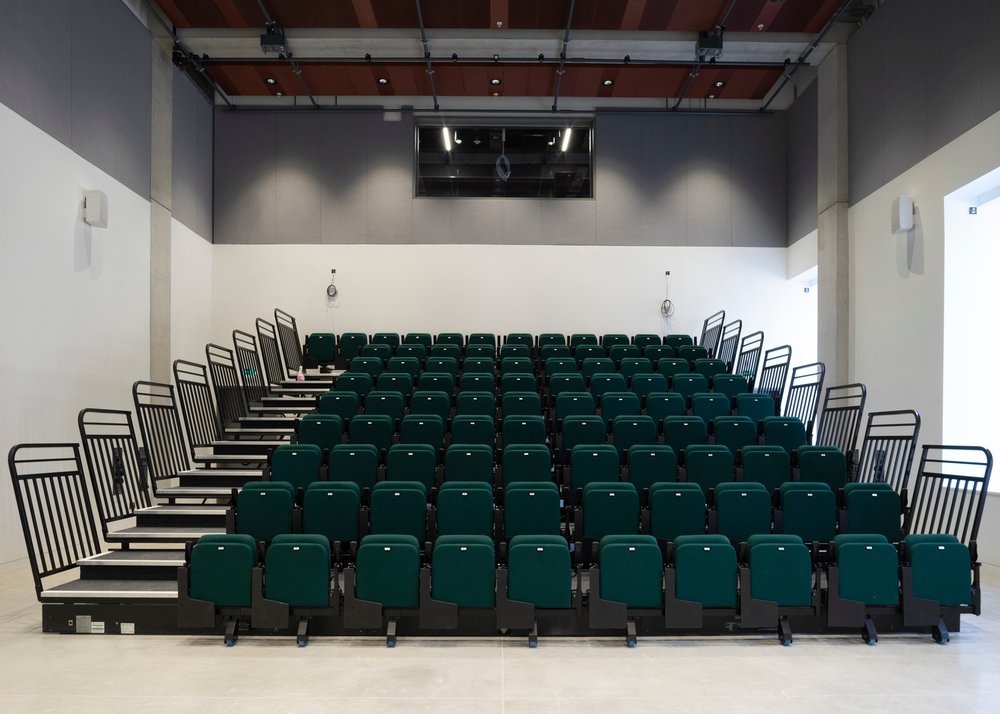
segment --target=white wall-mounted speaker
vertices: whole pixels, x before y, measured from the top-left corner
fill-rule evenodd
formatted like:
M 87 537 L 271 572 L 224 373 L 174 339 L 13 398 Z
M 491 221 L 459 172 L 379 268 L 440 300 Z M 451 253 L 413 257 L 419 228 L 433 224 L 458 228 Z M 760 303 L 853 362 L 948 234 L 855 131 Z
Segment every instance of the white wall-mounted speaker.
M 106 228 L 108 224 L 108 211 L 107 196 L 103 191 L 97 190 L 88 190 L 84 192 L 84 205 L 83 218 L 86 223 L 92 226 L 102 228 Z
M 900 196 L 893 200 L 892 215 L 892 232 L 895 234 L 904 234 L 914 229 L 914 207 L 913 198 L 908 196 Z

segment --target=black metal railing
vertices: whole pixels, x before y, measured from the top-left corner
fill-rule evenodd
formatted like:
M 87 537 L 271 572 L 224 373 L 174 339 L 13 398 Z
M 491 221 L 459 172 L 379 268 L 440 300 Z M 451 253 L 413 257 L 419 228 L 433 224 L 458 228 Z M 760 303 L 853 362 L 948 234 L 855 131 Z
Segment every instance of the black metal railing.
M 742 337 L 739 356 L 732 374 L 742 375 L 747 379 L 749 388 L 752 390 L 755 383 L 759 366 L 764 338 L 764 334 L 761 330 Z
M 100 553 L 102 549 L 80 456 L 79 446 L 74 443 L 52 443 L 48 444 L 22 444 L 14 446 L 8 453 L 8 465 L 25 544 L 37 596 L 40 600 L 44 578 L 78 567 L 77 561 Z
M 274 325 L 261 318 L 257 318 L 255 324 L 266 378 L 269 385 L 279 385 L 287 376 L 283 370 L 282 366 L 277 337 Z
M 913 410 L 895 410 L 893 411 L 873 412 L 869 414 L 858 461 L 852 480 L 860 482 L 888 483 L 899 493 L 907 487 L 921 425 L 920 414 Z
M 764 354 L 762 366 L 754 381 L 753 392 L 771 395 L 774 401 L 776 413 L 782 413 L 782 404 L 788 371 L 791 359 L 792 349 L 788 344 L 767 350 Z
M 725 325 L 722 331 L 718 349 L 716 354 L 717 358 L 725 362 L 727 371 L 732 372 L 735 362 L 740 344 L 740 338 L 742 330 L 742 320 L 736 320 Z
M 303 364 L 302 357 L 302 343 L 299 337 L 295 317 L 277 308 L 274 311 L 275 322 L 279 343 L 287 374 L 295 374 Z
M 159 482 L 177 477 L 177 473 L 191 469 L 173 385 L 143 381 L 133 383 L 133 399 L 139 430 L 146 453 L 153 489 L 156 495 Z
M 269 393 L 268 386 L 262 371 L 255 337 L 249 333 L 238 330 L 234 330 L 232 334 L 235 354 L 246 398 L 249 403 L 258 403 Z
M 213 386 L 215 399 L 221 423 L 225 425 L 237 424 L 239 420 L 248 415 L 249 409 L 242 385 L 239 379 L 239 371 L 236 364 L 233 351 L 225 347 L 215 344 L 208 344 L 205 349 L 206 359 Z
M 213 401 L 206 366 L 185 360 L 175 360 L 173 368 L 178 397 L 192 456 L 197 448 L 210 447 L 213 442 L 221 440 L 222 428 Z
M 825 364 L 819 362 L 793 367 L 782 415 L 786 417 L 794 417 L 800 419 L 806 427 L 811 442 L 825 375 Z
M 846 454 L 852 452 L 856 447 L 867 394 L 866 385 L 859 383 L 833 386 L 826 390 L 816 444 L 836 446 Z
M 988 449 L 978 446 L 924 445 L 909 508 L 904 525 L 904 534 L 950 533 L 966 545 L 973 546 L 977 540 L 992 468 L 992 455 Z
M 96 409 L 83 409 L 79 415 L 78 422 L 82 445 L 101 522 L 103 534 L 108 534 L 108 524 L 132 517 L 137 509 L 151 506 L 150 488 L 144 464 L 140 458 L 131 412 L 122 410 Z
M 699 342 L 699 344 L 708 350 L 709 357 L 717 356 L 722 335 L 723 328 L 725 321 L 725 311 L 721 310 L 705 319 Z

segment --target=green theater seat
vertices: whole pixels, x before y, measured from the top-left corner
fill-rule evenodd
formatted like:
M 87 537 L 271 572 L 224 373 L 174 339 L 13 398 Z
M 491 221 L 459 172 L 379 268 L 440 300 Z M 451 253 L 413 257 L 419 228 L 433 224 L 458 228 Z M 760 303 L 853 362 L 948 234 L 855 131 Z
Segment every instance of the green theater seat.
M 278 481 L 246 482 L 237 496 L 236 503 L 235 525 L 237 533 L 250 535 L 256 541 L 270 542 L 275 535 L 292 532 L 295 488 L 291 483 Z
M 296 428 L 296 439 L 298 444 L 307 445 L 314 445 L 322 449 L 329 450 L 341 442 L 344 431 L 344 420 L 337 414 L 307 414 L 302 417 Z
M 687 410 L 684 398 L 678 394 L 665 391 L 665 387 L 661 383 L 660 387 L 664 388 L 664 391 L 648 392 L 645 397 L 645 413 L 656 421 L 661 427 L 667 417 L 671 416 L 684 417 Z M 641 390 L 635 392 L 641 399 Z
M 421 414 L 412 412 L 403 417 L 400 427 L 399 439 L 400 443 L 415 444 L 426 444 L 438 449 L 442 448 L 445 430 L 444 420 L 440 416 L 433 414 Z
M 900 540 L 902 505 L 900 496 L 888 483 L 849 483 L 843 487 L 844 533 L 879 533 L 891 542 Z
M 707 427 L 705 421 L 699 417 L 673 416 L 668 416 L 663 419 L 662 426 L 664 444 L 671 446 L 678 454 L 691 445 L 705 445 L 708 439 Z
M 455 481 L 468 482 L 472 481 L 492 486 L 494 479 L 494 453 L 492 445 L 469 443 L 457 443 L 449 446 L 445 452 L 444 467 L 444 478 L 445 482 Z
M 323 414 L 330 414 L 339 416 L 343 421 L 344 425 L 349 425 L 350 420 L 358 413 L 360 405 L 360 398 L 358 393 L 345 390 L 337 390 L 321 394 L 318 399 L 318 413 Z
M 351 420 L 349 430 L 349 440 L 352 445 L 368 444 L 376 447 L 380 453 L 388 450 L 392 443 L 395 426 L 394 420 L 389 416 L 382 414 L 361 414 Z
M 486 390 L 477 390 L 460 391 L 456 398 L 456 417 L 488 417 L 491 421 L 496 412 L 496 400 L 492 389 Z M 463 375 L 462 381 L 469 377 L 479 378 L 483 375 Z
M 800 419 L 793 417 L 767 417 L 762 420 L 762 428 L 765 445 L 781 446 L 790 454 L 807 443 L 807 439 L 804 425 Z
M 492 485 L 481 481 L 450 481 L 444 483 L 438 493 L 436 519 L 438 536 L 459 535 L 477 535 L 493 538 L 493 515 L 494 505 Z
M 808 542 L 815 541 L 830 542 L 836 534 L 837 518 L 836 496 L 827 484 L 820 482 L 786 482 L 779 487 L 779 502 L 782 513 L 782 533 L 793 534 Z
M 572 600 L 572 573 L 568 543 L 561 536 L 519 535 L 511 539 L 508 552 L 508 597 L 512 600 L 531 603 L 538 609 L 555 609 L 570 608 Z
M 333 481 L 348 481 L 356 484 L 361 488 L 372 488 L 378 479 L 380 456 L 378 448 L 370 444 L 341 444 L 331 449 L 328 466 L 328 478 Z
M 486 445 L 492 447 L 495 442 L 495 426 L 492 416 L 480 416 L 457 415 L 452 419 L 451 434 L 453 443 Z
M 505 486 L 514 481 L 523 482 L 551 482 L 553 477 L 552 470 L 552 456 L 548 447 L 540 444 L 511 444 L 504 447 L 503 454 L 503 482 Z
M 507 483 L 505 487 L 503 520 L 505 538 L 510 539 L 519 535 L 559 535 L 561 530 L 560 496 L 558 488 L 554 482 L 523 482 L 516 481 Z
M 685 467 L 686 481 L 698 484 L 705 493 L 724 482 L 731 482 L 734 478 L 734 463 L 732 455 L 725 447 L 715 445 L 693 444 L 685 449 Z
M 791 480 L 791 471 L 789 455 L 784 448 L 778 446 L 748 445 L 741 448 L 741 462 L 743 470 L 743 480 L 762 483 L 768 491 L 772 492 Z
M 813 570 L 810 551 L 798 536 L 787 534 L 755 534 L 747 538 L 747 563 L 750 574 L 751 595 L 754 599 L 774 602 L 783 607 L 809 607 L 812 603 Z
M 294 488 L 305 488 L 311 483 L 320 479 L 323 457 L 321 448 L 313 444 L 282 444 L 275 449 L 270 459 L 268 480 L 291 483 Z
M 412 536 L 422 543 L 426 540 L 427 494 L 423 484 L 416 482 L 383 481 L 376 484 L 371 491 L 370 522 L 372 534 L 400 534 Z
M 800 474 L 799 478 L 803 481 L 824 482 L 834 491 L 844 487 L 847 480 L 847 464 L 845 455 L 839 448 L 832 446 L 813 446 L 805 445 L 797 448 L 796 453 Z
M 719 534 L 727 537 L 733 542 L 744 542 L 752 535 L 770 533 L 772 520 L 771 495 L 762 484 L 751 482 L 728 482 L 719 484 L 715 489 L 716 530 Z
M 214 534 L 201 537 L 192 548 L 189 564 L 189 597 L 212 602 L 218 607 L 250 607 L 252 598 L 252 579 L 251 572 L 257 561 L 257 549 L 255 539 L 248 534 Z
M 704 492 L 698 484 L 685 482 L 656 482 L 649 489 L 650 534 L 659 540 L 668 542 L 675 541 L 679 536 L 704 534 L 706 529 L 706 500 Z
M 286 603 L 293 608 L 329 608 L 331 583 L 330 572 L 330 543 L 324 535 L 312 534 L 287 534 L 276 536 L 266 550 L 264 574 L 264 598 Z
M 538 394 L 533 391 L 505 391 L 501 400 L 501 409 L 504 417 L 511 416 L 526 415 L 537 416 L 541 414 L 541 400 Z M 564 396 L 560 394 L 560 399 Z
M 628 480 L 640 491 L 648 489 L 655 483 L 662 482 L 675 482 L 677 478 L 677 456 L 671 447 L 665 445 L 651 444 L 642 444 L 630 447 L 627 452 Z
M 674 594 L 677 599 L 696 602 L 707 608 L 731 608 L 736 606 L 738 574 L 736 552 L 725 536 L 706 534 L 702 535 L 680 535 L 674 541 L 673 566 L 675 570 L 675 589 Z
M 361 600 L 376 602 L 387 608 L 417 608 L 419 601 L 420 544 L 414 536 L 384 535 L 373 534 L 363 538 L 358 550 L 356 568 L 355 596 Z
M 600 569 L 600 580 L 597 585 L 602 599 L 623 603 L 630 609 L 654 609 L 663 607 L 663 569 L 661 552 L 655 538 L 648 535 L 608 535 L 601 539 L 598 554 Z
M 359 532 L 358 523 L 361 504 L 361 491 L 356 483 L 344 481 L 327 481 L 312 483 L 305 491 L 303 498 L 303 533 L 324 535 L 330 542 L 349 542 L 358 540 Z
M 639 531 L 639 503 L 637 491 L 631 483 L 613 482 L 589 482 L 583 489 L 583 510 L 582 514 L 583 528 L 582 538 L 596 542 L 608 535 L 636 535 Z
M 590 482 L 614 482 L 619 480 L 620 468 L 619 452 L 613 445 L 607 444 L 591 444 L 573 446 L 570 456 L 570 477 L 568 486 L 573 490 L 582 489 Z
M 436 485 L 437 475 L 438 452 L 434 447 L 427 444 L 411 444 L 400 443 L 392 445 L 387 454 L 386 479 L 393 481 L 419 481 L 428 490 Z
M 913 593 L 914 597 L 935 601 L 944 606 L 964 606 L 973 602 L 971 581 L 972 563 L 969 548 L 951 534 L 912 534 L 905 537 L 905 564 L 911 568 Z
M 494 546 L 491 538 L 481 535 L 457 534 L 439 536 L 434 545 L 431 572 L 431 597 L 436 600 L 453 603 L 461 608 L 491 608 L 495 606 L 496 579 Z
M 841 599 L 858 601 L 867 606 L 895 606 L 899 603 L 898 555 L 895 547 L 881 534 L 841 534 L 833 539 L 833 557 L 839 571 L 839 581 L 838 594 Z

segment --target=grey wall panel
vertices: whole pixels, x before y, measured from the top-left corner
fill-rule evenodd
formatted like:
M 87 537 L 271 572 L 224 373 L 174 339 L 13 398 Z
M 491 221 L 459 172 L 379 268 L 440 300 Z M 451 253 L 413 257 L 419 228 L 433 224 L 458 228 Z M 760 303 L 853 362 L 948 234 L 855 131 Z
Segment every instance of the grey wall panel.
M 82 157 L 103 168 L 135 192 L 148 198 L 151 160 L 151 59 L 149 34 L 134 15 L 119 0 L 99 0 L 94 3 L 72 3 L 73 40 L 72 45 L 72 149 Z
M 734 134 L 731 176 L 732 196 L 732 245 L 784 247 L 788 245 L 787 212 L 774 209 L 785 205 L 787 180 L 786 135 L 786 113 L 778 113 L 772 116 L 747 117 L 737 125 L 733 125 Z
M 347 112 L 331 116 L 324 115 L 326 129 L 323 133 L 321 179 L 323 190 L 323 200 L 321 208 L 322 240 L 327 243 L 352 243 L 365 242 L 367 219 L 367 176 L 368 114 L 359 112 Z
M 691 165 L 686 161 L 688 136 L 696 129 L 690 118 L 665 115 L 642 115 L 639 119 L 640 154 L 638 175 L 633 176 L 634 187 L 642 203 L 642 210 L 630 243 L 638 245 L 686 245 L 688 237 L 686 228 L 688 224 L 687 175 Z
M 451 222 L 450 199 L 434 198 L 419 198 L 412 201 L 413 231 L 413 243 L 430 244 L 453 243 L 450 226 Z
M 276 177 L 274 169 L 276 121 L 279 113 L 245 113 L 217 111 L 215 119 L 215 186 L 214 241 L 218 243 L 275 243 L 277 233 L 275 197 L 276 193 Z
M 818 125 L 817 104 L 818 100 L 817 83 L 813 82 L 798 97 L 787 113 L 787 201 L 788 205 L 787 220 L 788 224 L 787 237 L 789 245 L 817 229 L 817 184 L 818 156 L 817 135 Z
M 606 114 L 598 116 L 595 123 L 594 186 L 596 202 L 597 235 L 602 243 L 616 244 L 628 242 L 644 232 L 635 225 L 644 214 L 646 205 L 641 190 L 641 178 L 639 174 L 643 156 L 643 143 L 636 133 L 637 119 L 635 115 L 621 114 Z
M 17 112 L 16 102 L 18 75 L 18 51 L 17 42 L 0 42 L 0 103 Z M 8 28 L 19 28 L 18 11 L 18 0 L 0 0 L 0 14 Z
M 461 244 L 497 244 L 502 242 L 503 202 L 489 199 L 470 198 L 466 199 L 445 201 L 449 215 L 449 224 L 448 239 L 442 242 Z
M 369 113 L 367 117 L 368 138 L 366 212 L 366 232 L 369 243 L 411 243 L 413 238 L 412 221 L 413 183 L 413 129 L 410 121 L 384 122 L 380 113 Z
M 189 79 L 174 68 L 173 74 L 172 99 L 171 189 L 171 216 L 196 232 L 198 213 L 197 171 L 198 139 L 197 121 L 198 103 L 197 90 Z
M 732 122 L 726 117 L 711 116 L 701 118 L 698 131 L 689 131 L 687 145 L 687 244 L 695 246 L 729 246 L 733 244 L 733 207 L 731 178 L 733 149 Z
M 885 118 L 882 89 L 884 82 L 880 37 L 881 33 L 870 29 L 882 22 L 881 12 L 875 14 L 866 26 L 852 37 L 848 49 L 848 118 L 849 184 L 850 202 L 855 202 L 885 184 L 883 166 L 883 139 L 885 131 Z
M 853 204 L 1000 110 L 1000 4 L 991 0 L 969 0 L 959 3 L 943 3 L 933 0 L 888 0 L 849 41 L 849 123 L 850 199 Z
M 560 199 L 540 202 L 540 221 L 541 231 L 539 236 L 525 236 L 517 243 L 532 244 L 541 243 L 567 245 L 594 245 L 596 241 L 596 201 L 592 200 Z
M 17 85 L 14 109 L 23 117 L 65 145 L 72 146 L 72 101 L 75 88 L 72 83 L 71 71 L 74 28 L 70 0 L 21 0 L 18 5 L 15 45 L 17 54 Z M 107 170 L 106 165 L 98 164 L 103 169 Z
M 211 242 L 213 240 L 212 227 L 213 195 L 213 146 L 214 136 L 213 127 L 214 115 L 213 106 L 207 98 L 199 95 L 197 106 L 197 139 L 196 174 L 195 179 L 197 203 L 197 215 L 195 223 L 195 231 L 202 237 Z
M 502 210 L 500 244 L 523 244 L 524 236 L 542 236 L 542 202 L 533 200 L 519 200 L 515 201 L 500 201 Z
M 276 179 L 275 186 L 275 213 L 277 229 L 276 238 L 277 243 L 321 243 L 321 204 L 322 194 L 321 171 L 325 156 L 315 148 L 322 145 L 324 126 L 320 114 L 299 112 L 285 116 L 275 127 L 275 141 L 274 170 Z

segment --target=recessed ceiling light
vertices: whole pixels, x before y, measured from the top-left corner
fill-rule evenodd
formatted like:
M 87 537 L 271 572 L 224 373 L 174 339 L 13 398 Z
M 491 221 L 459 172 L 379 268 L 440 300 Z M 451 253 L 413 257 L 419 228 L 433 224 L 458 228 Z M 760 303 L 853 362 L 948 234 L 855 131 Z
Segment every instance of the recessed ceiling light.
M 492 96 L 497 97 L 501 96 L 499 92 L 494 92 L 493 91 Z
M 715 99 L 716 97 L 716 95 L 714 94 L 709 94 L 708 97 L 708 99 Z
M 283 94 L 281 91 L 277 91 L 279 92 L 276 92 L 276 96 L 280 97 L 284 95 Z
M 491 85 L 497 86 L 496 85 L 501 85 L 501 79 L 497 78 L 491 78 L 489 81 Z
M 387 78 L 383 77 L 379 77 L 376 82 L 380 85 L 388 85 L 389 81 Z
M 604 87 L 609 87 L 613 85 L 613 80 L 609 79 L 604 79 L 602 83 Z
M 721 80 L 717 80 L 714 84 L 713 86 L 716 88 L 721 88 L 725 86 L 725 82 Z
M 267 84 L 272 85 L 276 84 L 276 80 L 273 78 L 269 77 L 265 80 Z

